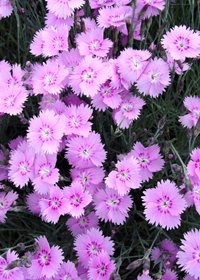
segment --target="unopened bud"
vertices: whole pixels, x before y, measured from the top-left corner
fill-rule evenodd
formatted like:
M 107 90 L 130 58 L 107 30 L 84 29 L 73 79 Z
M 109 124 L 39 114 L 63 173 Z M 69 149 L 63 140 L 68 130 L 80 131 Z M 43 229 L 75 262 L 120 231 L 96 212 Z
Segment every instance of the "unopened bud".
M 138 15 L 137 21 L 138 19 L 138 21 L 143 18 L 143 17 L 147 10 L 149 5 L 147 4 L 144 6 L 143 7 L 140 11 Z
M 152 42 L 149 47 L 149 51 L 152 53 L 154 53 L 156 49 L 156 45 Z
M 158 123 L 158 130 L 160 130 L 164 127 L 165 123 L 165 117 L 164 117 L 160 119 Z
M 156 38 L 160 36 L 164 29 L 167 25 L 167 21 L 165 21 L 157 31 L 156 36 Z
M 38 242 L 35 242 L 33 245 L 33 249 L 36 251 L 40 251 L 40 247 Z
M 187 130 L 187 137 L 189 141 L 192 137 L 192 131 L 189 127 Z
M 182 167 L 177 164 L 173 164 L 172 167 L 173 171 L 176 173 L 182 173 L 183 171 Z
M 163 148 L 163 152 L 166 156 L 169 152 L 169 143 L 166 141 L 164 144 Z
M 22 251 L 25 250 L 26 247 L 25 244 L 21 243 L 18 243 L 16 247 L 18 247 L 16 248 Z
M 30 260 L 26 260 L 26 263 L 25 261 L 24 265 L 26 268 L 30 268 L 32 265 L 31 261 Z
M 150 146 L 154 144 L 155 143 L 155 139 L 156 138 L 152 137 L 150 138 L 149 138 L 147 142 L 148 146 Z
M 192 190 L 193 190 L 193 186 L 190 180 L 188 178 L 185 182 L 185 186 L 187 190 L 187 191 Z
M 163 45 L 159 44 L 159 49 L 161 58 L 166 62 L 167 62 L 167 55 L 165 49 L 161 46 Z
M 14 261 L 13 261 L 9 264 L 6 266 L 5 270 L 10 270 L 14 268 L 19 267 L 22 265 L 22 261 L 20 260 L 16 260 Z
M 173 154 L 169 154 L 168 157 L 170 159 L 174 158 L 173 157 Z
M 132 270 L 140 266 L 141 264 L 142 266 L 143 260 L 144 259 L 138 259 L 134 261 L 125 268 L 128 270 Z

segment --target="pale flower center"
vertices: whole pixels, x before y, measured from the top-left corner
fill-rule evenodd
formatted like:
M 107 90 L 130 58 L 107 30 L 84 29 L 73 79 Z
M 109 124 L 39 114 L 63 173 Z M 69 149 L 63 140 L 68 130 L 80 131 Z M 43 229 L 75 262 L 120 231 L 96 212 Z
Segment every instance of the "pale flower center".
M 195 110 L 193 111 L 195 116 L 198 117 L 200 117 L 200 110 Z
M 160 75 L 159 71 L 158 73 L 152 73 L 151 76 L 151 83 L 153 83 L 157 81 Z
M 196 195 L 200 196 L 198 195 L 200 195 L 200 188 L 196 188 L 198 189 L 194 189 L 196 190 L 194 191 Z
M 122 106 L 122 110 L 127 111 L 131 111 L 132 110 L 132 106 L 130 104 L 126 104 Z

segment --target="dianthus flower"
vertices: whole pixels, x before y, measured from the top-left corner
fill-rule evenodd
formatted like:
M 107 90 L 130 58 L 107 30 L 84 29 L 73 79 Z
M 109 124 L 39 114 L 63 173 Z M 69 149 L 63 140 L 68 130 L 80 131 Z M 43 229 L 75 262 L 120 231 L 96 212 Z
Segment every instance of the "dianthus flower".
M 134 147 L 133 149 L 129 154 L 129 155 L 134 156 L 137 160 L 140 167 L 140 172 L 142 180 L 143 181 L 147 181 L 150 177 L 150 180 L 153 176 L 153 172 L 156 172 L 162 170 L 163 167 L 165 162 L 164 161 L 159 153 L 160 151 L 160 149 L 158 145 L 156 144 L 153 145 L 145 148 L 140 142 L 137 142 Z
M 77 1 L 71 0 L 73 1 L 65 0 L 47 0 L 47 8 L 53 13 L 57 16 L 65 19 L 68 17 L 70 17 L 72 13 L 73 13 L 75 8 L 80 8 L 84 3 L 84 1 L 82 0 L 75 0 Z
M 103 237 L 103 232 L 98 229 L 94 228 L 89 229 L 86 234 L 81 234 L 76 237 L 75 242 L 75 250 L 77 251 L 78 259 L 85 268 L 88 268 L 90 259 L 97 255 L 103 250 L 107 251 L 110 256 L 113 255 L 114 251 L 114 244 L 112 240 L 111 241 L 109 237 Z
M 0 256 L 0 279 L 3 280 L 14 280 L 18 279 L 23 280 L 24 278 L 24 276 L 21 267 L 15 267 L 11 269 L 6 269 L 7 266 L 14 261 L 15 261 L 18 259 L 18 255 L 13 250 L 11 253 L 10 248 L 7 253 L 7 260 Z
M 77 136 L 69 140 L 66 155 L 65 157 L 68 159 L 69 163 L 75 167 L 80 168 L 87 168 L 96 166 L 98 167 L 103 165 L 101 164 L 105 161 L 106 157 L 106 153 L 103 147 L 105 146 L 101 143 L 100 135 L 94 132 L 90 132 L 87 138 L 85 138 L 81 136 Z
M 186 280 L 196 280 L 196 277 L 190 276 L 192 275 L 188 275 L 183 279 Z
M 133 15 L 133 11 L 132 7 L 128 6 L 122 6 L 120 7 L 106 7 L 99 10 L 99 15 L 97 19 L 98 23 L 99 26 L 105 28 L 112 26 L 118 27 L 126 24 L 126 19 L 132 16 Z
M 1 88 L 0 103 L 0 112 L 5 113 L 12 115 L 16 115 L 22 112 L 24 106 L 23 104 L 27 99 L 27 94 L 26 89 L 20 86 L 5 86 Z
M 113 110 L 112 114 L 113 116 L 114 122 L 121 128 L 129 128 L 129 127 L 133 120 L 138 118 L 140 113 L 140 111 L 145 103 L 143 99 L 137 96 L 133 96 L 132 93 L 131 93 L 124 91 L 124 93 L 122 96 L 122 100 L 118 108 Z
M 68 260 L 67 263 L 65 262 L 61 264 L 61 266 L 58 271 L 55 277 L 54 276 L 54 280 L 59 280 L 63 279 L 64 280 L 64 279 L 69 280 L 80 280 L 82 279 L 78 276 L 77 271 L 77 270 L 74 263 Z
M 48 193 L 51 186 L 58 182 L 59 176 L 59 172 L 58 168 L 55 168 L 55 166 L 57 158 L 57 154 L 37 154 L 35 159 L 34 168 L 34 175 L 33 184 L 34 188 L 38 193 L 43 194 Z
M 153 261 L 157 264 L 161 262 L 161 260 L 163 260 L 163 264 L 165 269 L 170 268 L 170 269 L 174 267 L 174 264 L 176 260 L 176 255 L 178 251 L 178 248 L 171 240 L 167 239 L 166 239 L 161 242 L 161 249 L 158 247 L 154 247 L 151 253 L 151 257 Z M 162 259 L 161 257 L 162 254 Z
M 141 179 L 139 172 L 139 167 L 137 161 L 134 157 L 130 157 L 126 159 L 124 159 L 116 164 L 117 171 L 111 171 L 105 181 L 106 185 L 110 188 L 116 189 L 121 196 L 125 195 L 129 192 L 131 188 L 135 189 L 140 187 Z
M 186 206 L 186 202 L 183 197 L 179 193 L 178 189 L 173 182 L 167 180 L 159 182 L 158 183 L 156 188 L 148 189 L 144 192 L 144 196 L 142 198 L 144 202 L 145 208 L 144 212 L 147 220 L 149 220 L 151 224 L 159 225 L 168 230 L 174 228 L 178 227 L 180 224 L 180 214 L 185 210 Z
M 36 153 L 46 153 L 50 154 L 57 153 L 65 128 L 64 124 L 60 121 L 60 117 L 57 115 L 55 115 L 54 111 L 51 110 L 41 111 L 38 117 L 34 116 L 30 121 L 30 123 L 27 136 L 28 140 L 30 146 L 33 147 Z
M 53 107 L 56 101 L 59 100 L 59 95 L 52 94 L 48 93 L 48 94 L 43 95 L 41 100 L 42 101 L 38 102 L 40 110 L 44 110 L 49 109 L 50 111 Z
M 49 198 L 41 198 L 39 202 L 39 203 L 41 210 L 42 217 L 48 222 L 53 222 L 54 224 L 58 222 L 60 216 L 69 213 L 70 209 L 70 205 L 67 198 L 64 197 L 64 195 L 63 190 L 62 190 L 57 186 L 52 186 L 51 188 L 50 186 L 50 191 Z
M 187 109 L 189 112 L 189 113 L 183 116 L 180 116 L 179 119 L 182 125 L 188 127 L 188 128 L 192 128 L 194 125 L 195 127 L 200 116 L 200 98 L 196 96 L 192 96 L 190 97 L 186 97 L 183 103 L 184 103 L 184 105 Z
M 193 150 L 191 154 L 191 160 L 189 162 L 187 166 L 188 174 L 192 176 L 198 177 L 200 180 L 200 148 L 197 148 Z
M 5 222 L 6 214 L 13 202 L 18 198 L 18 194 L 15 192 L 11 191 L 7 193 L 3 191 L 4 192 L 0 192 L 0 222 L 3 223 Z
M 159 10 L 161 11 L 163 10 L 165 5 L 165 1 L 163 0 L 137 0 L 137 4 L 135 12 L 135 17 L 138 16 L 139 13 L 146 4 L 148 4 L 148 6 L 147 10 L 144 15 L 143 18 L 147 18 L 147 17 L 159 15 Z
M 26 203 L 30 211 L 35 214 L 41 214 L 41 210 L 40 207 L 38 207 L 40 199 L 44 198 L 47 199 L 49 198 L 49 194 L 39 194 L 38 192 L 34 191 L 33 193 L 29 193 L 27 197 L 26 198 Z
M 71 80 L 70 84 L 75 92 L 77 94 L 82 93 L 80 94 L 84 94 L 88 97 L 93 96 L 97 93 L 100 88 L 100 85 L 104 83 L 108 78 L 108 74 L 106 66 L 106 64 L 102 62 L 99 58 L 90 56 L 86 56 L 73 71 L 73 75 L 70 76 L 70 80 Z
M 181 240 L 183 245 L 179 246 L 181 250 L 177 253 L 176 257 L 178 258 L 177 263 L 183 268 L 181 269 L 185 271 L 188 273 L 196 279 L 198 279 L 200 275 L 200 258 L 199 254 L 200 242 L 200 230 L 196 229 L 194 229 L 184 234 L 184 240 Z
M 118 59 L 118 58 L 116 59 L 110 59 L 109 61 L 110 67 L 109 72 L 111 73 L 110 78 L 111 79 L 110 86 L 114 87 L 115 88 L 120 90 L 121 91 L 128 88 L 129 89 L 131 85 L 129 82 L 121 77 L 121 74 L 119 70 Z
M 79 234 L 83 234 L 88 232 L 86 231 L 92 228 L 92 227 L 97 228 L 98 226 L 98 219 L 95 213 L 93 212 L 92 212 L 88 215 L 84 214 L 79 218 L 72 217 L 67 220 L 66 224 L 74 237 L 78 236 Z
M 12 66 L 10 70 L 9 67 L 6 67 L 4 71 L 0 72 L 0 82 L 2 85 L 3 86 L 14 86 L 21 87 L 23 84 L 23 76 L 24 76 L 26 72 L 23 70 L 22 70 L 20 65 L 15 64 L 13 65 Z M 13 92 L 15 88 L 16 87 L 12 87 Z M 12 75 L 11 73 L 12 71 Z
M 63 195 L 66 199 L 69 206 L 70 206 L 69 213 L 74 217 L 78 218 L 82 215 L 84 214 L 84 207 L 85 207 L 92 201 L 92 197 L 89 193 L 88 191 L 84 191 L 83 187 L 79 182 L 75 181 L 73 181 L 70 187 L 65 187 L 63 190 Z
M 36 241 L 38 244 L 40 249 L 36 252 L 35 256 L 31 260 L 32 265 L 28 269 L 28 275 L 29 273 L 31 279 L 37 279 L 40 277 L 46 276 L 48 278 L 55 276 L 58 271 L 63 260 L 64 259 L 62 250 L 57 246 L 53 246 L 50 248 L 49 244 L 45 236 L 40 236 Z
M 128 48 L 123 51 L 120 54 L 117 61 L 119 69 L 120 74 L 121 72 L 121 77 L 126 80 L 127 80 L 128 83 L 133 84 L 140 76 L 144 70 L 148 63 L 148 59 L 150 58 L 151 54 L 149 51 L 145 50 L 135 50 L 131 48 Z
M 123 224 L 128 216 L 128 212 L 130 209 L 132 205 L 132 201 L 131 197 L 127 194 L 123 196 L 118 194 L 119 193 L 115 190 L 107 187 L 105 190 L 103 189 L 98 190 L 95 194 L 93 198 L 94 204 L 95 204 L 96 214 L 99 218 L 105 221 L 105 222 L 110 221 L 113 223 L 118 225 Z
M 67 69 L 62 65 L 58 65 L 57 61 L 51 60 L 47 60 L 46 64 L 40 65 L 41 64 L 36 64 L 33 71 L 32 76 L 32 80 L 33 90 L 34 94 L 48 94 L 46 93 L 56 94 L 60 93 L 64 87 L 63 81 L 69 73 Z
M 10 166 L 9 167 L 8 176 L 9 180 L 13 182 L 14 183 L 16 187 L 22 187 L 29 183 L 29 178 L 31 181 L 34 177 L 34 172 L 33 167 L 35 156 L 35 152 L 33 148 L 29 147 L 28 143 L 25 141 L 18 145 L 17 150 L 12 151 L 11 156 L 9 162 Z
M 13 8 L 10 1 L 8 0 L 1 0 L 0 3 L 0 17 L 5 17 L 10 16 L 13 10 Z
M 165 273 L 162 275 L 162 279 L 165 280 L 178 280 L 177 274 L 173 271 L 170 269 L 166 269 Z
M 154 58 L 154 60 L 151 59 L 149 63 L 143 72 L 140 77 L 136 82 L 136 86 L 138 90 L 140 93 L 144 93 L 145 95 L 149 95 L 153 97 L 157 97 L 160 93 L 161 95 L 165 89 L 170 83 L 170 70 L 168 65 L 163 59 L 159 58 Z
M 46 56 L 43 51 L 44 43 L 43 37 L 43 33 L 45 30 L 45 28 L 38 30 L 34 35 L 33 39 L 30 45 L 30 52 L 34 55 L 36 56 L 43 55 L 45 58 Z
M 185 25 L 181 26 L 176 26 L 166 33 L 161 41 L 161 42 L 163 46 L 170 54 L 173 58 L 175 60 L 183 60 L 183 61 L 188 57 L 193 58 L 199 55 L 200 53 L 200 37 L 199 33 L 195 32 L 189 28 L 188 29 Z
M 180 75 L 185 71 L 189 69 L 189 65 L 188 63 L 184 63 L 183 59 L 182 61 L 180 61 L 182 66 L 182 70 L 180 67 L 180 66 L 177 61 L 176 62 L 168 52 L 167 55 L 167 62 L 169 66 L 171 69 L 172 71 L 175 66 L 175 72 L 179 75 Z
M 45 17 L 45 24 L 47 27 L 51 27 L 52 26 L 56 28 L 60 27 L 62 25 L 66 25 L 70 29 L 71 26 L 73 26 L 74 21 L 72 17 L 63 18 L 61 17 L 56 16 L 55 14 L 49 11 L 49 13 L 48 11 Z
M 99 253 L 100 254 L 91 257 L 89 263 L 88 276 L 88 280 L 92 280 L 96 279 L 101 280 L 109 280 L 110 278 L 111 273 L 115 270 L 115 265 L 113 260 L 110 260 L 110 257 L 107 251 L 103 250 Z
M 85 55 L 95 55 L 99 57 L 105 57 L 108 53 L 113 44 L 111 40 L 107 39 L 103 39 L 103 35 L 104 31 L 102 28 L 96 28 L 89 31 L 88 31 L 85 33 L 82 32 L 82 33 L 77 36 L 76 41 L 80 54 L 84 56 Z
M 100 8 L 104 6 L 111 6 L 115 4 L 115 2 L 111 0 L 89 0 L 90 5 L 92 9 Z
M 137 280 L 152 280 L 152 279 L 149 275 L 141 274 L 143 275 L 139 275 L 137 278 Z

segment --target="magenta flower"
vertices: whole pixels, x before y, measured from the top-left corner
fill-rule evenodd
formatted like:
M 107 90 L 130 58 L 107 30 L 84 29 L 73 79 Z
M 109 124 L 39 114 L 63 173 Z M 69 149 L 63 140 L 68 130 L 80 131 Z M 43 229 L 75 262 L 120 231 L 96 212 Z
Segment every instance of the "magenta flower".
M 200 258 L 199 254 L 200 242 L 200 230 L 196 229 L 194 229 L 184 234 L 184 240 L 180 240 L 182 241 L 182 245 L 180 247 L 181 250 L 178 252 L 176 256 L 178 260 L 177 261 L 178 265 L 180 265 L 184 271 L 185 271 L 191 275 L 189 276 L 194 276 L 195 279 L 198 279 L 200 274 Z
M 61 141 L 65 128 L 64 124 L 60 121 L 60 117 L 57 115 L 51 110 L 41 111 L 38 117 L 34 116 L 30 121 L 30 123 L 27 135 L 28 141 L 30 146 L 34 148 L 36 153 L 44 153 L 53 154 L 58 152 L 59 145 Z
M 137 161 L 134 157 L 129 157 L 121 161 L 116 164 L 117 170 L 118 171 L 111 171 L 105 181 L 106 185 L 110 188 L 116 189 L 118 191 L 119 195 L 123 196 L 129 192 L 131 188 L 135 189 L 140 187 L 141 179 L 140 175 L 139 174 L 139 167 Z
M 98 167 L 103 165 L 102 164 L 106 158 L 106 153 L 103 147 L 105 146 L 101 143 L 100 135 L 94 132 L 89 133 L 89 134 L 87 138 L 83 138 L 82 136 L 77 136 L 69 140 L 66 155 L 66 157 L 71 165 L 78 168 L 88 168 L 96 166 Z
M 138 89 L 140 93 L 144 93 L 145 95 L 149 95 L 153 97 L 157 97 L 160 93 L 161 95 L 165 89 L 170 83 L 170 70 L 168 65 L 163 59 L 159 58 L 159 59 L 155 57 L 153 61 L 152 58 L 149 63 L 143 72 L 140 77 L 136 82 L 137 89 Z
M 5 17 L 10 16 L 13 10 L 12 6 L 9 0 L 1 0 L 0 5 L 0 17 Z
M 156 188 L 148 189 L 144 192 L 144 196 L 142 198 L 144 202 L 146 219 L 152 224 L 159 225 L 167 230 L 178 227 L 180 224 L 180 216 L 182 212 L 186 209 L 186 202 L 183 197 L 179 193 L 179 189 L 174 185 L 176 184 L 168 180 L 159 182 L 158 183 Z
M 163 46 L 170 54 L 173 58 L 175 60 L 183 60 L 183 61 L 188 57 L 192 58 L 198 56 L 200 53 L 200 36 L 198 32 L 195 32 L 189 28 L 188 27 L 187 29 L 185 25 L 183 26 L 176 26 L 166 33 L 161 41 L 161 42 Z
M 84 207 L 86 207 L 91 201 L 92 203 L 92 197 L 89 193 L 88 191 L 84 191 L 83 188 L 83 187 L 79 182 L 75 181 L 73 181 L 70 187 L 65 187 L 63 190 L 63 195 L 66 199 L 69 206 L 70 206 L 69 213 L 74 217 L 78 218 L 82 215 L 84 214 Z
M 0 192 L 0 221 L 1 223 L 5 223 L 5 220 L 7 211 L 9 211 L 10 207 L 14 201 L 18 198 L 18 194 L 16 192 L 10 191 L 7 193 L 3 191 L 4 192 Z
M 95 205 L 96 215 L 101 219 L 105 221 L 105 222 L 110 221 L 113 223 L 118 225 L 123 224 L 128 216 L 128 212 L 130 209 L 132 205 L 132 201 L 131 197 L 127 194 L 123 196 L 118 194 L 119 193 L 115 190 L 107 187 L 104 191 L 104 189 L 99 189 L 95 194 L 93 198 L 94 203 Z
M 108 74 L 106 66 L 106 64 L 102 62 L 99 58 L 90 56 L 86 56 L 73 71 L 73 75 L 70 76 L 71 83 L 70 84 L 75 92 L 77 94 L 82 93 L 80 94 L 85 94 L 86 96 L 91 97 L 98 93 L 99 88 L 100 90 L 100 85 L 104 83 L 107 79 L 108 78 Z
M 193 150 L 191 154 L 191 160 L 189 162 L 187 166 L 188 174 L 192 176 L 198 177 L 200 180 L 200 148 L 197 148 Z
M 83 215 L 79 218 L 72 217 L 67 220 L 66 224 L 74 237 L 78 236 L 79 234 L 83 234 L 87 233 L 87 230 L 90 230 L 92 227 L 97 228 L 98 226 L 98 219 L 94 212 L 90 212 L 90 214 L 88 215 L 85 214 Z
M 165 269 L 170 268 L 170 269 L 174 267 L 174 264 L 176 260 L 176 255 L 178 251 L 178 247 L 170 240 L 168 239 L 166 239 L 161 242 L 161 251 L 159 247 L 154 247 L 151 253 L 151 257 L 155 264 L 157 264 L 161 262 L 161 260 L 163 261 L 163 265 Z M 170 254 L 167 254 L 168 253 Z
M 40 250 L 36 252 L 35 256 L 31 260 L 32 265 L 27 270 L 30 277 L 30 278 L 35 279 L 46 276 L 48 278 L 55 276 L 58 271 L 58 270 L 64 259 L 62 250 L 57 246 L 54 246 L 50 247 L 48 242 L 45 236 L 44 237 L 40 236 L 36 241 L 38 244 L 40 248 Z
M 114 247 L 113 249 L 114 244 L 113 241 L 111 241 L 109 237 L 105 237 L 103 236 L 103 232 L 98 229 L 94 228 L 89 229 L 86 234 L 81 234 L 76 237 L 75 242 L 75 250 L 77 251 L 78 259 L 85 268 L 88 268 L 90 259 L 97 255 L 103 250 L 107 251 L 107 252 L 111 257 L 114 253 Z
M 41 93 L 45 94 L 49 93 L 53 94 L 57 94 L 61 92 L 64 87 L 63 81 L 69 73 L 67 69 L 62 65 L 58 65 L 57 61 L 51 60 L 47 60 L 46 64 L 40 65 L 41 64 L 36 64 L 33 71 L 32 78 L 33 91 L 36 95 Z
M 99 57 L 105 57 L 108 53 L 113 44 L 111 40 L 107 39 L 103 39 L 104 30 L 102 28 L 98 28 L 98 27 L 92 30 L 85 33 L 83 33 L 83 32 L 77 36 L 76 40 L 77 46 L 81 55 L 95 55 Z
M 170 269 L 166 269 L 165 273 L 162 275 L 162 279 L 165 280 L 178 280 L 177 274 L 173 271 Z
M 192 128 L 194 125 L 195 127 L 200 116 L 200 98 L 196 96 L 189 96 L 191 97 L 186 97 L 183 103 L 184 103 L 184 105 L 187 109 L 189 111 L 188 114 L 179 117 L 179 120 L 183 126 L 185 126 L 189 128 Z
M 153 177 L 153 172 L 156 172 L 162 170 L 163 167 L 165 162 L 164 161 L 159 153 L 160 151 L 160 149 L 158 145 L 156 144 L 153 145 L 145 148 L 140 142 L 137 142 L 134 147 L 132 151 L 129 154 L 129 155 L 134 156 L 137 160 L 140 167 L 140 172 L 142 180 L 143 181 L 147 181 Z
M 91 256 L 89 263 L 88 276 L 88 280 L 92 280 L 96 279 L 101 280 L 109 280 L 110 278 L 111 273 L 115 270 L 115 265 L 113 260 L 110 260 L 110 257 L 107 251 L 103 250 L 97 255 L 92 257 Z
M 50 189 L 50 191 L 49 198 L 41 198 L 39 202 L 39 203 L 41 210 L 42 217 L 43 217 L 45 221 L 49 222 L 53 222 L 54 224 L 58 222 L 60 216 L 69 213 L 70 209 L 71 208 L 67 198 L 64 197 L 64 192 L 57 186 L 52 186 Z
M 3 280 L 16 280 L 18 279 L 23 280 L 24 278 L 24 276 L 21 267 L 16 267 L 12 269 L 7 270 L 6 268 L 9 264 L 18 259 L 18 255 L 13 250 L 11 253 L 10 248 L 7 253 L 7 260 L 0 256 L 0 279 Z
M 77 270 L 74 263 L 68 260 L 67 263 L 65 262 L 62 263 L 61 266 L 58 271 L 55 277 L 54 276 L 54 280 L 59 280 L 63 279 L 64 280 L 64 279 L 69 280 L 67 279 L 76 280 L 80 280 L 82 279 L 78 276 L 77 271 Z

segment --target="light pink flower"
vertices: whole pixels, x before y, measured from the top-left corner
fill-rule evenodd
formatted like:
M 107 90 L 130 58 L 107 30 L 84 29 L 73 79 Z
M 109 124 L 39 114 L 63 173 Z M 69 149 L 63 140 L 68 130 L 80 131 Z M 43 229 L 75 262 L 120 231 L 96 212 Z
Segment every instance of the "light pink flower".
M 137 4 L 135 12 L 135 17 L 137 16 L 138 18 L 138 15 L 142 8 L 147 4 L 148 4 L 148 6 L 147 10 L 144 15 L 143 18 L 146 18 L 151 16 L 155 16 L 159 15 L 159 10 L 161 11 L 163 10 L 165 5 L 165 1 L 163 0 L 137 0 Z
M 88 268 L 90 259 L 97 255 L 103 250 L 107 251 L 108 255 L 112 256 L 114 253 L 114 247 L 113 249 L 114 244 L 112 240 L 111 241 L 109 237 L 103 237 L 103 232 L 98 229 L 94 228 L 89 229 L 86 234 L 81 234 L 76 237 L 75 242 L 75 250 L 77 251 L 78 259 L 85 268 Z
M 84 214 L 84 207 L 86 207 L 92 200 L 92 196 L 87 192 L 89 191 L 84 191 L 83 187 L 79 182 L 75 181 L 73 181 L 70 187 L 65 187 L 63 190 L 63 195 L 66 199 L 68 204 L 70 207 L 69 213 L 74 217 L 78 218 L 82 215 Z
M 170 269 L 166 269 L 165 273 L 162 275 L 162 279 L 165 280 L 178 280 L 177 274 L 173 271 Z
M 192 128 L 194 125 L 195 127 L 200 116 L 200 98 L 196 96 L 185 97 L 183 104 L 184 102 L 184 105 L 187 109 L 189 111 L 188 114 L 179 117 L 179 120 L 183 126 L 185 126 L 189 128 Z
M 111 6 L 115 4 L 115 2 L 111 0 L 89 0 L 90 5 L 92 9 L 100 8 L 106 6 Z
M 175 72 L 179 75 L 180 75 L 185 71 L 189 69 L 189 65 L 188 63 L 184 63 L 183 59 L 182 61 L 180 61 L 182 65 L 182 70 L 180 67 L 177 61 L 176 62 L 168 52 L 167 55 L 167 62 L 172 71 L 175 66 Z
M 128 216 L 128 212 L 130 209 L 132 205 L 132 201 L 131 197 L 127 194 L 123 196 L 118 194 L 119 193 L 115 190 L 107 187 L 105 190 L 101 189 L 98 190 L 95 194 L 93 198 L 94 204 L 95 204 L 96 214 L 99 218 L 105 221 L 105 222 L 110 221 L 113 223 L 118 225 L 123 224 Z
M 22 273 L 21 267 L 14 267 L 13 269 L 7 270 L 6 268 L 9 264 L 18 259 L 18 255 L 13 250 L 11 253 L 10 248 L 7 253 L 7 260 L 0 256 L 0 279 L 3 280 L 19 280 L 17 279 L 23 280 L 24 278 L 23 271 Z
M 43 237 L 41 236 L 35 241 L 39 244 L 40 250 L 36 252 L 35 256 L 31 260 L 32 265 L 28 268 L 28 273 L 31 279 L 37 279 L 37 278 L 46 276 L 48 278 L 55 276 L 58 271 L 63 260 L 64 259 L 62 250 L 57 246 L 54 246 L 50 247 L 48 242 L 45 236 Z
M 182 26 L 176 26 L 166 33 L 161 41 L 161 42 L 163 46 L 170 54 L 173 58 L 175 60 L 183 60 L 183 61 L 188 57 L 192 58 L 198 56 L 200 53 L 200 36 L 198 32 L 193 32 L 195 31 L 191 30 L 184 25 Z
M 189 162 L 187 166 L 188 174 L 192 176 L 198 177 L 200 180 L 200 148 L 197 148 L 193 150 L 191 154 L 191 160 Z
M 102 62 L 99 58 L 90 56 L 86 56 L 73 71 L 73 75 L 70 76 L 70 80 L 71 80 L 70 84 L 75 92 L 77 94 L 82 93 L 80 94 L 84 94 L 88 97 L 93 96 L 97 93 L 100 88 L 100 85 L 104 83 L 108 78 L 107 67 L 106 69 L 106 64 Z
M 18 198 L 18 194 L 16 192 L 10 191 L 7 193 L 3 191 L 4 192 L 0 192 L 0 222 L 3 223 L 5 222 L 6 214 L 8 210 L 9 212 L 10 207 L 14 201 Z
M 13 66 L 12 64 L 11 70 L 8 65 L 7 67 L 6 65 L 5 70 L 0 72 L 0 82 L 2 85 L 3 86 L 14 86 L 21 87 L 23 84 L 23 76 L 25 75 L 26 71 L 22 70 L 20 65 L 14 64 Z M 15 87 L 12 87 L 13 91 Z M 23 92 L 23 89 L 22 90 Z
M 140 93 L 144 93 L 145 95 L 149 95 L 153 97 L 157 97 L 160 93 L 161 95 L 165 89 L 170 83 L 170 72 L 168 64 L 162 59 L 160 57 L 159 59 L 155 57 L 153 61 L 152 58 L 149 63 L 143 72 L 140 77 L 136 82 L 136 86 Z
M 53 222 L 54 224 L 58 222 L 60 216 L 69 213 L 71 207 L 69 203 L 67 198 L 64 197 L 64 192 L 57 186 L 52 186 L 51 188 L 50 186 L 50 191 L 49 198 L 41 198 L 39 202 L 39 205 L 41 209 L 41 214 L 45 221 L 49 222 Z
M 158 183 L 156 188 L 148 189 L 144 192 L 144 196 L 142 198 L 144 202 L 145 209 L 144 211 L 147 220 L 149 220 L 151 224 L 159 225 L 164 228 L 168 230 L 173 228 L 177 228 L 180 224 L 181 217 L 180 216 L 182 212 L 186 209 L 186 202 L 183 197 L 179 194 L 179 190 L 174 183 L 167 180 L 159 182 Z
M 97 228 L 98 226 L 98 219 L 94 212 L 92 212 L 88 215 L 84 214 L 79 218 L 72 217 L 67 220 L 66 224 L 74 237 L 78 236 L 80 234 L 87 233 L 87 230 L 91 229 L 92 227 Z
M 126 194 L 131 190 L 129 189 L 135 189 L 140 187 L 141 179 L 139 172 L 139 167 L 137 161 L 134 157 L 130 157 L 126 159 L 124 159 L 116 164 L 117 171 L 114 170 L 110 172 L 108 176 L 105 181 L 106 185 L 110 188 L 116 189 L 121 196 L 125 195 Z
M 32 76 L 32 80 L 33 90 L 34 94 L 41 94 L 41 93 L 45 94 L 49 93 L 53 94 L 57 94 L 61 92 L 64 87 L 63 81 L 69 73 L 67 69 L 62 65 L 58 65 L 57 61 L 51 60 L 47 60 L 47 63 L 42 65 L 38 64 L 35 65 Z
M 131 83 L 121 77 L 121 74 L 119 70 L 118 62 L 118 58 L 116 59 L 111 59 L 109 60 L 110 70 L 109 68 L 111 83 L 110 81 L 110 86 L 114 87 L 115 88 L 120 90 L 121 91 L 128 88 L 129 89 L 131 85 L 129 84 Z
M 54 107 L 54 103 L 55 104 L 58 99 L 59 101 L 59 96 L 54 94 L 46 93 L 48 94 L 43 95 L 41 100 L 42 101 L 38 102 L 40 110 L 44 110 L 49 109 L 50 111 Z
M 80 8 L 84 3 L 84 1 L 82 0 L 74 0 L 70 1 L 66 0 L 47 0 L 47 8 L 53 13 L 57 16 L 65 19 L 70 16 L 73 12 L 75 8 Z
M 45 194 L 45 195 L 40 194 L 35 191 L 33 193 L 29 193 L 29 194 L 26 198 L 26 203 L 30 211 L 35 214 L 41 214 L 41 210 L 40 207 L 38 207 L 40 199 L 45 198 L 49 198 L 49 194 Z
M 0 5 L 0 17 L 5 17 L 10 16 L 13 10 L 13 9 L 9 0 L 1 0 Z
M 85 138 L 81 136 L 77 136 L 69 140 L 66 155 L 66 157 L 71 165 L 78 168 L 88 168 L 96 166 L 98 167 L 103 165 L 102 164 L 106 158 L 106 153 L 103 147 L 105 146 L 101 143 L 100 135 L 94 132 L 90 132 L 87 138 Z
M 133 150 L 129 153 L 130 156 L 134 156 L 137 160 L 140 167 L 140 173 L 142 180 L 143 181 L 147 181 L 153 177 L 153 172 L 156 172 L 162 170 L 163 167 L 165 162 L 164 161 L 159 153 L 160 151 L 160 149 L 158 145 L 156 144 L 153 145 L 145 148 L 140 142 L 137 142 L 134 146 Z
M 152 279 L 149 275 L 141 274 L 143 275 L 139 275 L 137 278 L 137 280 L 152 280 Z
M 74 22 L 74 21 L 72 17 L 68 17 L 64 18 L 56 16 L 55 14 L 49 11 L 49 13 L 48 11 L 45 17 L 45 24 L 47 27 L 51 27 L 52 26 L 56 28 L 60 27 L 62 25 L 67 25 L 70 30 L 71 25 L 72 27 Z
M 111 273 L 115 270 L 115 265 L 113 260 L 110 260 L 110 257 L 107 251 L 103 250 L 97 255 L 92 257 L 89 262 L 88 276 L 88 280 L 92 280 L 96 279 L 101 280 L 109 280 L 110 278 Z
M 182 241 L 182 245 L 180 247 L 181 250 L 178 252 L 176 256 L 178 260 L 177 261 L 178 265 L 182 266 L 182 270 L 183 270 L 190 274 L 190 276 L 194 276 L 195 279 L 198 279 L 200 274 L 200 264 L 199 266 L 200 260 L 199 252 L 200 244 L 200 230 L 196 229 L 194 229 L 184 234 L 184 240 L 180 240 Z
M 82 279 L 78 276 L 77 271 L 77 270 L 74 263 L 68 260 L 67 263 L 65 262 L 61 264 L 61 266 L 58 271 L 55 277 L 54 276 L 54 280 L 59 280 L 63 279 L 64 280 L 64 279 L 69 280 L 67 279 L 76 280 L 80 280 Z
M 38 30 L 34 35 L 33 39 L 30 45 L 30 51 L 33 55 L 37 56 L 41 55 L 45 57 L 46 57 L 45 53 L 43 51 L 44 44 L 43 33 L 45 32 L 45 28 Z

